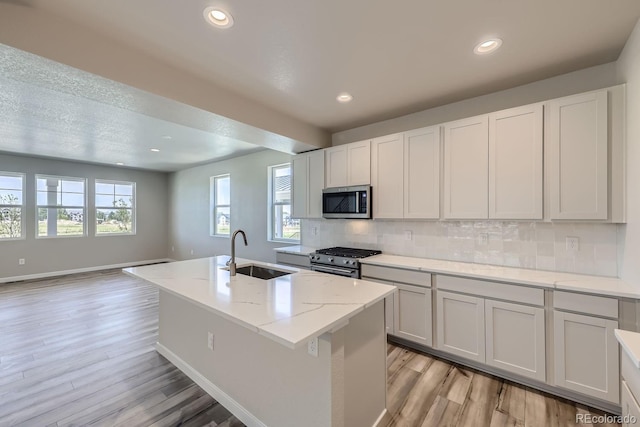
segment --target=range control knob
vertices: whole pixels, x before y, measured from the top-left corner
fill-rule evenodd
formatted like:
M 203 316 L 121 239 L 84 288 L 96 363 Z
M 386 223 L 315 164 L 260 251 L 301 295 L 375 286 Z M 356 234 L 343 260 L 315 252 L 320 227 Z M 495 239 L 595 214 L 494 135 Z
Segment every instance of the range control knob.
M 345 259 L 344 261 L 343 259 L 343 263 L 345 264 L 348 264 L 349 262 L 349 261 Z
M 356 262 L 352 260 L 351 262 L 350 260 L 350 264 L 352 265 L 356 265 Z
M 327 260 L 329 262 L 333 262 L 334 260 L 334 258 L 330 257 L 328 257 Z

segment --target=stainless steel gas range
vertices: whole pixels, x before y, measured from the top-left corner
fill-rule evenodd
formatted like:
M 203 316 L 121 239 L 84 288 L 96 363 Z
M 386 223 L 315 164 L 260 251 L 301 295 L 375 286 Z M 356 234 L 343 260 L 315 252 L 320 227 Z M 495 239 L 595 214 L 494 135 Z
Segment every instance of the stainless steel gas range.
M 379 254 L 382 252 L 378 250 L 360 249 L 338 247 L 321 249 L 309 255 L 310 261 L 310 270 L 354 278 L 360 278 L 361 266 L 359 259 Z

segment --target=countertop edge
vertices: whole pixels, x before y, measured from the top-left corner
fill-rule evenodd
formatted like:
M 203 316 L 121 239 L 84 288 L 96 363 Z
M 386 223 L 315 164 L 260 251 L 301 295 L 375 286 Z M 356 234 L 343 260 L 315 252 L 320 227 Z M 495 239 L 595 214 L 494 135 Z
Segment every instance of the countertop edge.
M 381 254 L 360 260 L 362 264 L 384 267 L 463 277 L 483 280 L 498 281 L 520 285 L 549 289 L 553 289 L 619 298 L 640 299 L 640 289 L 636 290 L 629 284 L 618 278 L 585 275 L 577 273 L 551 272 L 553 271 L 520 269 L 516 267 L 497 266 L 424 258 L 405 257 L 398 255 Z M 439 267 L 429 268 L 419 264 L 429 262 L 442 262 L 455 264 L 459 262 L 460 268 L 497 269 L 503 269 L 513 271 L 514 275 L 526 272 L 548 276 L 544 279 L 539 280 L 513 277 L 497 272 L 493 273 L 461 271 Z M 580 279 L 593 283 L 597 280 L 618 282 L 624 289 L 609 289 L 580 285 Z M 392 257 L 397 260 L 379 259 L 377 257 Z M 626 286 L 630 289 L 625 290 Z
M 640 369 L 640 354 L 637 354 L 632 348 L 634 342 L 638 350 L 640 351 L 640 333 L 625 330 L 615 329 L 614 332 L 617 339 L 621 346 L 629 356 L 631 360 L 636 368 Z

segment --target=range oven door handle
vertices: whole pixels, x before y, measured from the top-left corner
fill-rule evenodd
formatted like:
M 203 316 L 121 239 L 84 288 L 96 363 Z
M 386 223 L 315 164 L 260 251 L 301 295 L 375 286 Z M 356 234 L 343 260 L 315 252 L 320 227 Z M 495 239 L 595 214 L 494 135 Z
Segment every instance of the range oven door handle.
M 316 265 L 312 265 L 310 270 L 315 271 L 322 272 L 339 275 L 349 277 L 353 277 L 357 276 L 357 270 L 340 268 Z

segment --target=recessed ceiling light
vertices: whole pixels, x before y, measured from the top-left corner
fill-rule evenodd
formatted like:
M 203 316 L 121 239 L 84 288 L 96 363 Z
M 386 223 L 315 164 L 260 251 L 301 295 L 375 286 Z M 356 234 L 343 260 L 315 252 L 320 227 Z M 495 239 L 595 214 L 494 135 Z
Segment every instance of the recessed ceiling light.
M 498 38 L 492 38 L 494 39 L 489 39 L 482 42 L 476 45 L 473 50 L 475 54 L 480 55 L 487 54 L 493 52 L 499 48 L 502 44 L 502 40 Z
M 150 151 L 153 152 L 160 152 L 160 149 L 156 148 L 151 148 Z
M 164 135 L 163 137 L 162 135 L 162 139 L 164 139 L 168 140 L 172 139 L 172 136 L 168 135 Z
M 344 93 L 340 93 L 336 98 L 337 101 L 341 103 L 346 103 L 350 102 L 353 98 L 354 97 L 350 94 L 346 92 L 342 92 Z
M 117 162 L 116 165 L 121 166 L 123 166 L 125 164 L 121 162 Z
M 216 27 L 221 28 L 228 28 L 234 25 L 233 17 L 229 13 L 222 10 L 218 8 L 212 7 L 208 7 L 204 9 L 203 15 L 206 21 L 210 24 Z

